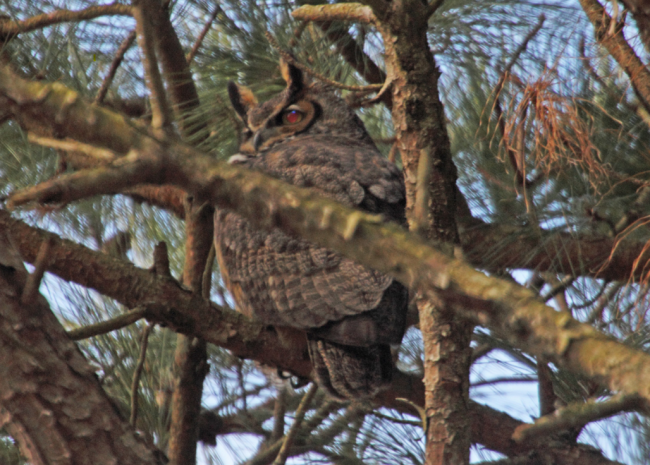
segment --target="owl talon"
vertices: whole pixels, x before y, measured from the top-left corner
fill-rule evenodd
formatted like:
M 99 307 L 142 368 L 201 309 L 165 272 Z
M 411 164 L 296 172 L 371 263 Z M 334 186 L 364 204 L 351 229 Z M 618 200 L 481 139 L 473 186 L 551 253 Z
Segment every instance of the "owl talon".
M 290 383 L 293 389 L 298 389 L 305 386 L 311 382 L 311 380 L 310 379 L 296 376 L 292 376 L 290 379 Z
M 308 383 L 312 381 L 308 378 L 297 376 L 278 368 L 277 371 L 277 375 L 280 379 L 285 380 L 289 380 L 292 388 L 297 389 L 302 387 L 308 384 Z

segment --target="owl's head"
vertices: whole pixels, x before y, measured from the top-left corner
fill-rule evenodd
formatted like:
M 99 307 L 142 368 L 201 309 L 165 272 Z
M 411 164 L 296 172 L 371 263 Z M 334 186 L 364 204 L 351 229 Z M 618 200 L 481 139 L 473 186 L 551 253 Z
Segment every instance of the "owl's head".
M 228 92 L 232 105 L 244 124 L 240 148 L 240 154 L 249 156 L 264 152 L 282 142 L 294 139 L 297 135 L 312 135 L 319 134 L 335 137 L 339 136 L 372 143 L 361 121 L 350 107 L 330 88 L 322 84 L 308 81 L 300 69 L 289 63 L 281 60 L 281 72 L 288 86 L 279 94 L 260 105 L 250 89 L 232 82 L 228 83 Z

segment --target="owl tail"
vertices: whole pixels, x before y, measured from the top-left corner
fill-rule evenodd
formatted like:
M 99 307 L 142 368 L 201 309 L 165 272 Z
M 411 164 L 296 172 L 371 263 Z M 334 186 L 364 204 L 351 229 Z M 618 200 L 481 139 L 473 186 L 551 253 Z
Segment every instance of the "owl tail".
M 319 385 L 331 396 L 341 400 L 352 400 L 372 397 L 387 386 L 391 382 L 393 363 L 389 344 L 379 344 L 366 347 L 347 346 L 320 339 L 309 339 L 309 352 Z

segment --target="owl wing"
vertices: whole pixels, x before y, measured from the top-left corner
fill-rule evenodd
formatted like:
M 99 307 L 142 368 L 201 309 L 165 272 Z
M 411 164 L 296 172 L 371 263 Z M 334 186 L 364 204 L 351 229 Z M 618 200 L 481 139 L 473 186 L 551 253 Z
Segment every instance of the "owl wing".
M 384 314 L 406 309 L 406 291 L 390 277 L 364 267 L 332 251 L 275 230 L 269 233 L 253 230 L 247 221 L 232 212 L 218 211 L 215 220 L 217 254 L 224 279 L 241 311 L 268 324 L 297 327 L 306 330 L 316 330 L 326 337 L 344 343 L 365 343 L 388 342 L 401 338 L 402 323 L 390 334 L 383 334 L 379 327 L 385 319 Z M 299 186 L 310 187 L 345 204 L 377 213 L 385 212 L 390 219 L 403 221 L 403 185 L 399 171 L 370 147 L 337 144 L 335 150 L 317 138 L 310 144 L 303 138 L 298 145 L 284 144 L 281 151 L 271 152 L 252 160 L 252 168 L 261 170 Z M 343 320 L 353 324 L 336 325 Z

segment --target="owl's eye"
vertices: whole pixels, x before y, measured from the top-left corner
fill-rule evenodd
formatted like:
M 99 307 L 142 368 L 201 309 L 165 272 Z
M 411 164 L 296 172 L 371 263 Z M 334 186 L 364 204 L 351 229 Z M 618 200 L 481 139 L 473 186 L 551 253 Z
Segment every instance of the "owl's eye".
M 293 125 L 302 121 L 304 117 L 304 113 L 302 111 L 294 109 L 289 109 L 282 113 L 282 120 L 283 124 Z

